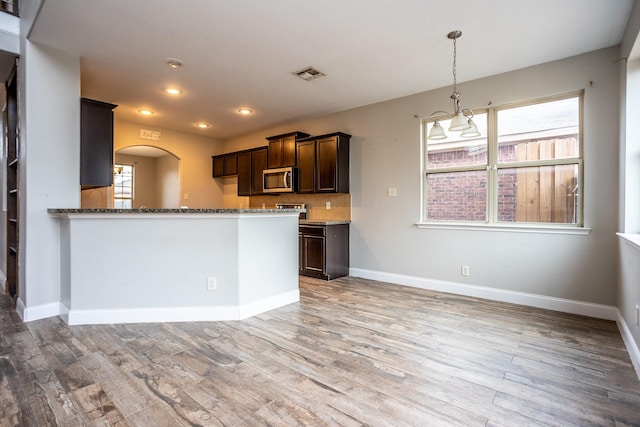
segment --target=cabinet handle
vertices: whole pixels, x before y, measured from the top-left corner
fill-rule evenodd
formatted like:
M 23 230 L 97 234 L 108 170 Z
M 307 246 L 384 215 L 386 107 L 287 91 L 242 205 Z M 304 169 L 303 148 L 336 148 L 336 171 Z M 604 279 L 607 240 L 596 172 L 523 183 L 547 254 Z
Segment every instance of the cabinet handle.
M 285 172 L 283 175 L 283 188 L 289 188 L 288 183 L 288 179 L 286 178 L 290 177 L 291 173 L 289 172 Z

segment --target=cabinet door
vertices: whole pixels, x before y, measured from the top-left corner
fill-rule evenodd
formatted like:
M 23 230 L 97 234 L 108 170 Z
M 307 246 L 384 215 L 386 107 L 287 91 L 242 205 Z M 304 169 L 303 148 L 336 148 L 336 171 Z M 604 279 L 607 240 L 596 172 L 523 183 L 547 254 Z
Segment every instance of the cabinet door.
M 316 272 L 318 275 L 325 276 L 325 261 L 324 257 L 325 253 L 325 238 L 322 236 L 316 236 L 306 235 L 303 237 L 305 248 L 304 270 L 309 273 Z
M 212 174 L 214 178 L 223 177 L 224 175 L 224 168 L 225 160 L 224 155 L 221 155 L 217 156 L 213 156 L 212 159 L 213 164 L 212 169 L 213 167 L 213 172 Z
M 315 277 L 324 278 L 325 274 L 325 244 L 324 227 L 301 227 L 302 240 L 301 243 L 301 267 L 300 269 L 302 274 Z
M 252 184 L 251 185 L 251 195 L 258 195 L 263 193 L 263 172 L 267 167 L 267 147 L 254 150 L 251 153 Z
M 268 168 L 272 169 L 273 168 L 277 168 L 282 167 L 282 149 L 283 147 L 281 138 L 269 140 L 268 145 Z
M 269 141 L 268 150 L 268 168 L 292 167 L 296 165 L 296 140 L 307 137 L 310 135 L 302 132 L 297 131 L 291 133 L 270 137 L 266 139 Z
M 338 142 L 337 137 L 332 137 L 321 139 L 316 141 L 316 191 L 321 192 L 337 192 L 338 177 L 337 174 L 337 146 Z
M 237 158 L 238 156 L 236 152 L 226 154 L 214 156 L 212 157 L 213 165 L 213 177 L 217 178 L 233 176 L 237 175 L 238 171 L 237 164 Z
M 116 105 L 106 103 L 85 98 L 81 98 L 81 151 L 80 184 L 86 187 L 103 187 L 112 185 L 113 181 L 113 110 Z
M 282 161 L 281 163 L 282 167 L 296 166 L 296 151 L 295 136 L 289 136 L 282 138 Z
M 229 153 L 224 155 L 224 176 L 232 176 L 237 175 L 237 153 Z
M 313 193 L 315 190 L 315 141 L 305 141 L 303 142 L 298 142 L 297 145 L 296 164 L 298 168 L 298 193 Z
M 251 194 L 252 175 L 251 172 L 251 153 L 252 152 L 248 151 L 237 153 L 237 169 L 238 175 L 237 192 L 238 196 L 250 196 Z

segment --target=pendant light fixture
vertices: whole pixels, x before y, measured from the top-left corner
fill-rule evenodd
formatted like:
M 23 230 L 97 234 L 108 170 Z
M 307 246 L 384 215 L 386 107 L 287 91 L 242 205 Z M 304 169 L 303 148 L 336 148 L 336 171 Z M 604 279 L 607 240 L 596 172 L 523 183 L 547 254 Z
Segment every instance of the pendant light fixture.
M 456 47 L 458 38 L 462 37 L 462 31 L 455 30 L 448 33 L 447 37 L 453 41 L 453 65 L 452 69 L 453 77 L 453 94 L 449 97 L 453 100 L 454 106 L 454 113 L 439 111 L 433 112 L 429 117 L 430 120 L 435 118 L 434 122 L 428 137 L 429 140 L 438 140 L 447 138 L 446 132 L 438 120 L 444 119 L 452 119 L 448 131 L 461 131 L 460 136 L 465 138 L 476 137 L 481 135 L 476 125 L 473 120 L 473 112 L 469 109 L 463 109 L 460 104 L 460 94 L 457 88 L 457 71 L 456 66 L 457 52 Z

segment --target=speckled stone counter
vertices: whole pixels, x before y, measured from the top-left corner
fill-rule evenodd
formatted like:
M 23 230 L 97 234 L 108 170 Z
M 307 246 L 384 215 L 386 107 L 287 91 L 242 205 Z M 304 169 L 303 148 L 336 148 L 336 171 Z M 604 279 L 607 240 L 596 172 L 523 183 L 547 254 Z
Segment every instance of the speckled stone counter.
M 312 219 L 300 219 L 299 222 L 300 225 L 318 225 L 322 226 L 327 225 L 333 225 L 350 224 L 351 220 L 332 220 Z

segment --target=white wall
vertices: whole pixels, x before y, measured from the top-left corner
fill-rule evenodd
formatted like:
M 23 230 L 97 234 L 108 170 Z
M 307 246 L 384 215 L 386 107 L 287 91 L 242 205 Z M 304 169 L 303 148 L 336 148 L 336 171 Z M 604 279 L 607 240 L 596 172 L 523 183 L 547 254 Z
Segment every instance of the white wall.
M 165 208 L 178 208 L 180 205 L 180 183 L 179 179 L 180 161 L 172 155 L 166 155 L 161 157 L 157 158 L 156 163 L 157 178 L 156 189 L 160 207 Z M 188 199 L 182 204 L 188 206 Z
M 414 224 L 420 220 L 420 119 L 435 110 L 450 109 L 450 87 L 355 109 L 315 119 L 297 122 L 227 141 L 225 151 L 263 145 L 265 137 L 296 130 L 314 134 L 342 131 L 351 134 L 351 172 L 352 218 L 350 244 L 352 269 L 408 277 L 440 280 L 614 306 L 616 299 L 616 243 L 619 110 L 619 68 L 617 48 L 611 48 L 555 62 L 460 84 L 463 105 L 468 108 L 479 108 L 491 103 L 497 105 L 585 89 L 584 157 L 585 161 L 584 225 L 593 229 L 588 236 L 485 231 L 468 231 L 417 229 Z M 470 266 L 471 275 L 467 278 L 460 277 L 461 264 Z M 386 197 L 386 187 L 397 187 L 397 198 Z
M 47 214 L 47 208 L 58 207 L 80 207 L 79 166 L 80 146 L 80 61 L 78 57 L 32 43 L 21 37 L 21 65 L 19 69 L 20 149 L 20 249 L 19 306 L 24 305 L 26 309 L 26 318 L 37 311 L 41 313 L 56 309 L 60 298 L 60 288 L 59 229 L 56 220 Z
M 114 126 L 114 152 L 129 146 L 148 145 L 157 147 L 173 154 L 180 160 L 180 173 L 179 205 L 186 205 L 192 208 L 223 208 L 223 191 L 220 183 L 212 178 L 212 161 L 211 156 L 222 153 L 223 143 L 217 140 L 198 135 L 179 132 L 155 126 L 136 124 L 115 119 Z M 160 141 L 151 141 L 140 138 L 140 128 L 162 132 Z M 183 200 L 186 192 L 189 196 L 188 200 Z
M 625 136 L 621 146 L 622 154 L 621 159 L 624 175 L 620 182 L 623 196 L 621 203 L 621 208 L 623 212 L 622 229 L 628 233 L 640 233 L 640 195 L 638 191 L 640 187 L 640 154 L 640 124 L 637 118 L 640 113 L 640 99 L 637 94 L 640 89 L 640 58 L 627 63 L 626 85 L 625 122 Z
M 622 68 L 621 77 L 622 83 L 620 88 L 622 111 L 621 117 L 620 160 L 619 190 L 620 200 L 619 231 L 625 233 L 625 237 L 620 237 L 618 274 L 617 307 L 621 317 L 618 322 L 624 324 L 622 332 L 640 378 L 640 326 L 638 322 L 636 305 L 640 303 L 640 231 L 640 123 L 638 119 L 640 112 L 640 102 L 638 95 L 640 88 L 640 45 L 638 41 L 640 30 L 640 2 L 636 1 L 626 29 L 620 50 L 620 58 L 629 58 L 626 68 Z

